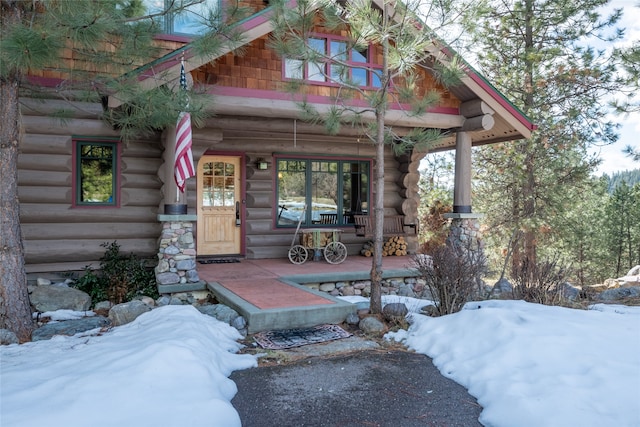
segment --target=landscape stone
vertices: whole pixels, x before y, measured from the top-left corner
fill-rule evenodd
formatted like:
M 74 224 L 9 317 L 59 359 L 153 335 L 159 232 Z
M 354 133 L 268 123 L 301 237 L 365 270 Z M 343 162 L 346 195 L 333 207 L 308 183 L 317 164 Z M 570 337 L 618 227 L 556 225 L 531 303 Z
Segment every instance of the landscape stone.
M 109 310 L 113 307 L 113 303 L 109 301 L 103 301 L 96 303 L 94 307 L 94 310 Z
M 206 305 L 197 307 L 200 312 L 215 318 L 220 321 L 231 325 L 236 318 L 240 316 L 236 311 L 229 307 L 225 305 L 221 304 L 213 304 L 211 305 Z
M 51 285 L 51 281 L 49 279 L 38 277 L 40 278 L 37 278 L 36 282 L 38 286 L 42 286 Z
M 19 341 L 16 334 L 13 332 L 6 329 L 0 329 L 0 345 L 4 345 L 17 344 L 19 343 Z
M 134 300 L 132 301 L 115 305 L 109 311 L 109 318 L 114 326 L 120 326 L 132 322 L 139 316 L 151 310 L 149 306 L 143 302 L 138 300 Z
M 403 320 L 408 313 L 408 307 L 403 303 L 388 303 L 383 308 L 383 314 L 385 318 L 389 321 L 399 321 Z
M 34 330 L 32 337 L 32 341 L 48 340 L 49 339 L 56 335 L 64 335 L 71 336 L 83 332 L 98 328 L 109 326 L 111 322 L 108 318 L 101 316 L 95 316 L 91 317 L 86 317 L 79 319 L 68 320 L 56 322 L 49 322 Z
M 360 321 L 360 320 L 359 316 L 355 313 L 349 313 L 346 318 L 346 323 L 350 325 L 357 325 Z
M 359 327 L 363 332 L 368 333 L 377 333 L 384 332 L 386 328 L 384 324 L 375 317 L 370 316 L 362 319 L 359 323 Z
M 79 311 L 88 311 L 91 305 L 91 297 L 83 291 L 65 286 L 36 286 L 30 288 L 30 301 L 35 311 L 41 312 L 54 311 L 64 309 Z
M 180 277 L 177 273 L 173 272 L 164 272 L 156 275 L 156 279 L 157 283 L 161 285 L 165 285 L 179 283 L 180 281 Z
M 626 298 L 636 297 L 640 297 L 640 286 L 635 287 L 629 287 L 610 289 L 602 292 L 598 295 L 597 299 L 610 302 Z
M 560 285 L 560 293 L 562 297 L 570 301 L 574 301 L 579 298 L 579 297 L 581 290 L 579 287 L 574 286 L 569 283 L 566 282 Z

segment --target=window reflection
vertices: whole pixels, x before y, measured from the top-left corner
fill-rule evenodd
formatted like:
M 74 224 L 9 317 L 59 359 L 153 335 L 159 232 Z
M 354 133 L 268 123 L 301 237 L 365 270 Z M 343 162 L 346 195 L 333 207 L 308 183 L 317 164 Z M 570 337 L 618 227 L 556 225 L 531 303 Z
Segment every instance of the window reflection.
M 233 164 L 222 162 L 208 162 L 203 165 L 202 186 L 202 199 L 203 206 L 208 207 L 234 206 L 235 202 L 235 168 Z

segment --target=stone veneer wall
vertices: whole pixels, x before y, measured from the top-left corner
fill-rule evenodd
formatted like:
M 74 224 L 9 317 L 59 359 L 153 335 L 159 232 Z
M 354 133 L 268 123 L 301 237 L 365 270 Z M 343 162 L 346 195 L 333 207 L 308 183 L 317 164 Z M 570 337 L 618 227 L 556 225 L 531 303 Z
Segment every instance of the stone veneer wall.
M 195 242 L 193 232 L 193 223 L 196 219 L 196 215 L 159 215 L 158 220 L 163 223 L 162 233 L 158 241 L 158 264 L 155 269 L 156 280 L 160 293 L 164 293 L 163 288 L 171 287 L 170 292 L 178 292 L 180 287 L 193 289 L 193 284 L 200 284 L 200 279 L 197 270 Z
M 383 279 L 381 290 L 383 295 L 393 295 L 404 296 L 421 299 L 431 300 L 432 297 L 424 279 L 417 277 L 399 277 L 395 278 Z M 333 296 L 357 296 L 370 297 L 371 287 L 371 280 L 355 280 L 353 281 L 343 281 L 315 283 L 300 283 L 302 285 L 312 289 L 327 293 Z
M 482 234 L 480 230 L 480 220 L 483 216 L 480 214 L 445 214 L 444 216 L 451 219 L 450 230 L 447 239 L 447 243 L 453 244 L 455 246 L 460 247 L 474 251 L 483 251 L 484 245 L 482 239 Z

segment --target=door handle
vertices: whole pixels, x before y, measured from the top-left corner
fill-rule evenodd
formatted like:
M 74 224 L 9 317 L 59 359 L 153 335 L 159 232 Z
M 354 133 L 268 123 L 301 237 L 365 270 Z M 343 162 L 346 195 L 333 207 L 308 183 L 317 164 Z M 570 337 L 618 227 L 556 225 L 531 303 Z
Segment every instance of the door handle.
M 235 224 L 238 228 L 241 224 L 240 211 L 240 205 L 239 201 L 236 201 L 235 206 Z

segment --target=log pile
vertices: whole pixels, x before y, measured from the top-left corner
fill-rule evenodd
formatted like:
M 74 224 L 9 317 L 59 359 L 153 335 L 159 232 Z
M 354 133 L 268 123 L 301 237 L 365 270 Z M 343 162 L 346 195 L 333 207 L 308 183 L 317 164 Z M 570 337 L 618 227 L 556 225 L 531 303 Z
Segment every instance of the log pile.
M 383 242 L 382 256 L 407 256 L 407 244 L 403 236 L 391 236 Z M 374 241 L 369 241 L 364 244 L 362 250 L 361 248 L 360 254 L 364 256 L 369 257 L 373 256 L 374 250 Z
M 306 232 L 302 234 L 301 240 L 301 244 L 308 248 L 321 248 L 325 247 L 334 240 L 333 237 L 334 237 L 333 232 L 329 231 L 323 232 L 319 232 Z

